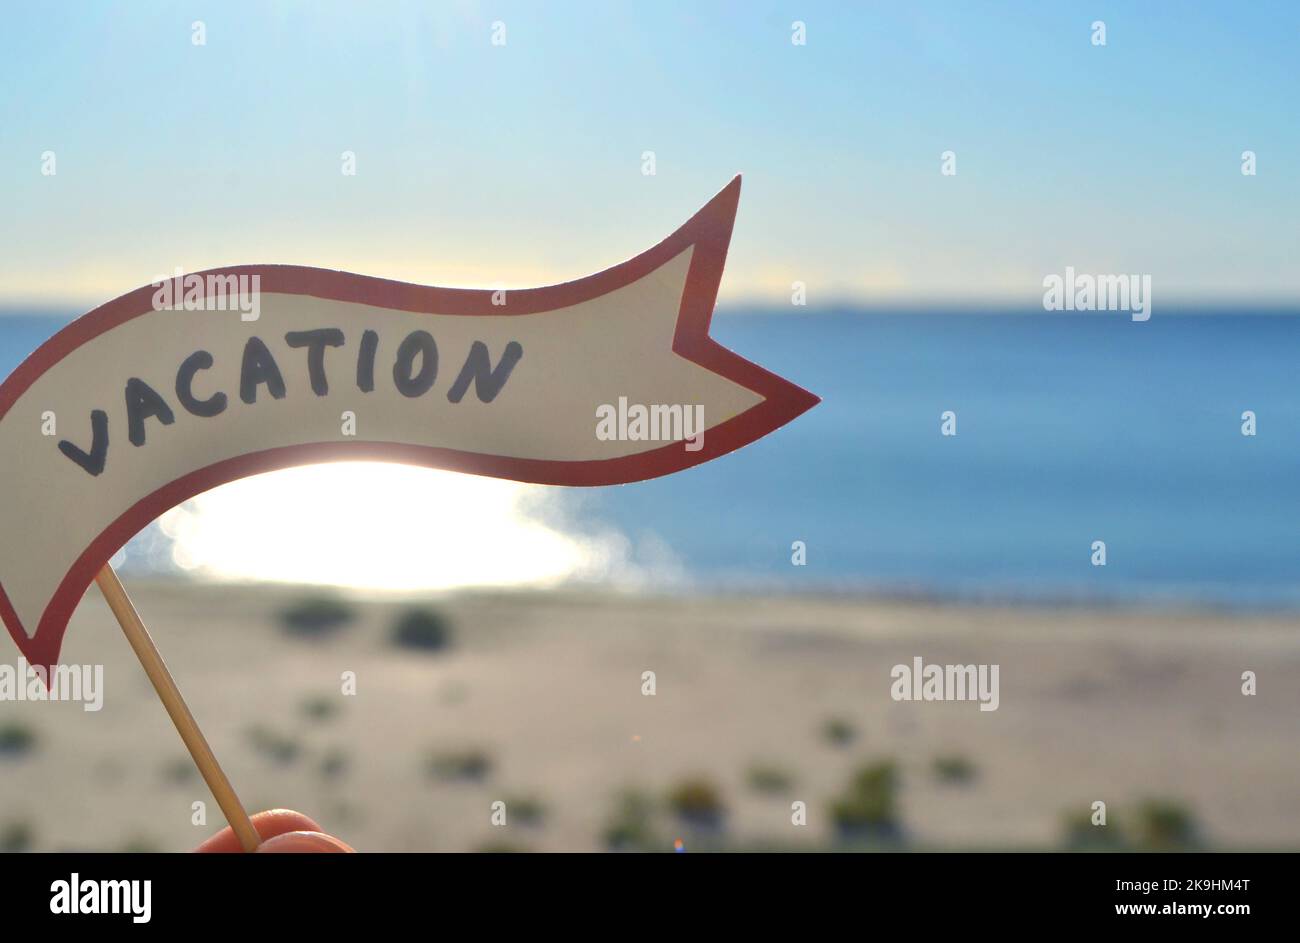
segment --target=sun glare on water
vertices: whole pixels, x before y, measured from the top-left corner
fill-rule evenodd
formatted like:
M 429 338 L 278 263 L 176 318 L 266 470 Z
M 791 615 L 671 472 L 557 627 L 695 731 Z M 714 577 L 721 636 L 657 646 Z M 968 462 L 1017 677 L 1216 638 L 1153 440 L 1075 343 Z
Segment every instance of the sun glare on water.
M 217 580 L 258 580 L 327 584 L 379 590 L 434 590 L 476 586 L 547 586 L 569 579 L 605 575 L 621 554 L 616 536 L 580 536 L 566 531 L 557 521 L 563 509 L 558 489 L 402 465 L 348 462 L 295 468 L 235 481 L 205 493 L 165 513 L 158 523 L 172 542 L 172 560 L 183 569 Z

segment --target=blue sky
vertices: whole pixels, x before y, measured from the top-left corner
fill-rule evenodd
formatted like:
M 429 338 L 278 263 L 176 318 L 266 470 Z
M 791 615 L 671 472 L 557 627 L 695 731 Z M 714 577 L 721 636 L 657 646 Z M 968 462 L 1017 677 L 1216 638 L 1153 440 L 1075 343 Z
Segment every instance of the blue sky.
M 738 171 L 746 178 L 724 293 L 728 299 L 788 303 L 791 280 L 807 282 L 809 302 L 1037 301 L 1049 272 L 1149 273 L 1165 302 L 1173 298 L 1246 304 L 1299 300 L 1300 69 L 1295 67 L 1300 5 L 1283 3 L 794 3 L 88 3 L 7 9 L 0 51 L 0 304 L 94 305 L 168 272 L 247 262 L 295 262 L 443 285 L 537 285 L 584 275 L 639 252 L 672 230 Z M 1242 176 L 1240 153 L 1256 151 L 1258 175 Z M 940 175 L 942 151 L 957 153 L 957 176 Z M 1092 21 L 1106 22 L 1107 46 L 1091 45 Z M 791 22 L 806 22 L 807 46 L 791 44 Z M 342 175 L 340 154 L 355 151 L 357 175 Z M 41 175 L 43 152 L 56 153 L 57 175 Z M 191 44 L 193 21 L 205 23 L 206 46 Z M 641 154 L 654 150 L 657 174 L 644 176 Z M 505 23 L 506 45 L 491 45 L 493 22 Z

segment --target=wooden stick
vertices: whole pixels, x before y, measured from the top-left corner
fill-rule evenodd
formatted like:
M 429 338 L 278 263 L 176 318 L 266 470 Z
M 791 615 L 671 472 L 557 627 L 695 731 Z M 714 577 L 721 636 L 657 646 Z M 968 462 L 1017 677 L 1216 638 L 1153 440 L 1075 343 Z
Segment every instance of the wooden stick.
M 151 637 L 111 565 L 106 564 L 96 576 L 96 582 L 137 656 L 210 790 L 246 852 L 256 850 L 261 839 L 194 719 Z

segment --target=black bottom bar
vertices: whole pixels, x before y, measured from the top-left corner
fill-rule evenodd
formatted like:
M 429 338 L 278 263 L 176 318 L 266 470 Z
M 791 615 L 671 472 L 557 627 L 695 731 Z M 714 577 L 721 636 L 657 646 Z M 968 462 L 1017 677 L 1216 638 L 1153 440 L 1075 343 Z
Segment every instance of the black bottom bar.
M 1158 928 L 1177 934 L 1197 928 L 1229 933 L 1294 918 L 1295 855 L 1288 854 L 1206 854 L 1202 855 L 1026 854 L 720 855 L 477 855 L 15 855 L 1 856 L 6 929 L 37 923 L 50 928 L 189 929 L 250 920 L 249 926 L 337 929 L 350 924 L 396 923 L 477 915 L 485 929 L 514 920 L 537 920 L 534 931 L 587 924 L 599 913 L 660 926 L 761 923 L 785 915 L 807 925 L 842 923 L 847 918 L 864 928 L 906 920 L 927 932 L 947 926 L 984 929 L 1095 926 Z

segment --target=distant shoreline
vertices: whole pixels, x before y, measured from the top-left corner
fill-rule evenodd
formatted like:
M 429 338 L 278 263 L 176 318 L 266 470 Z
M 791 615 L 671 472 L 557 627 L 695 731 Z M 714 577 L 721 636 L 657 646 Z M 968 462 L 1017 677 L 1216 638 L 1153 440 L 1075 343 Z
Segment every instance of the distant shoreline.
M 981 317 L 1040 316 L 1094 320 L 1118 316 L 1116 311 L 1049 311 L 1037 300 L 975 301 L 962 303 L 940 300 L 874 300 L 869 301 L 833 300 L 809 306 L 793 306 L 788 303 L 766 299 L 723 300 L 715 307 L 715 317 L 815 317 L 853 315 L 869 317 L 924 317 L 967 316 Z M 1236 303 L 1226 301 L 1162 300 L 1161 317 L 1300 317 L 1300 300 Z M 120 292 L 87 302 L 42 302 L 0 301 L 0 318 L 36 318 L 67 323 L 124 293 Z
M 567 582 L 554 586 L 467 586 L 444 590 L 386 590 L 328 584 L 210 579 L 179 572 L 173 574 L 134 571 L 128 567 L 120 570 L 124 579 L 155 589 L 194 587 L 291 595 L 336 594 L 380 601 L 466 597 L 495 597 L 524 600 L 530 597 L 655 600 L 686 600 L 749 603 L 761 599 L 868 605 L 922 606 L 953 609 L 970 608 L 991 610 L 1099 612 L 1111 614 L 1147 614 L 1166 618 L 1180 613 L 1225 616 L 1300 617 L 1300 597 L 1294 603 L 1204 600 L 1173 596 L 1096 595 L 1061 593 L 969 592 L 935 589 L 876 586 L 843 581 L 801 586 L 775 584 L 770 580 L 754 580 L 754 585 L 689 583 L 631 586 L 608 583 Z

